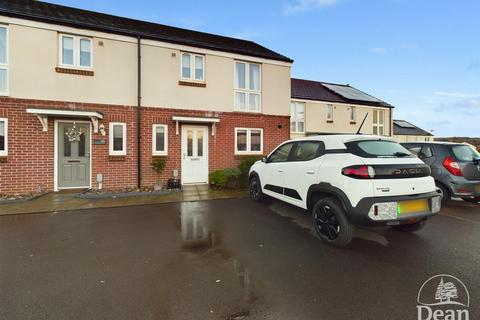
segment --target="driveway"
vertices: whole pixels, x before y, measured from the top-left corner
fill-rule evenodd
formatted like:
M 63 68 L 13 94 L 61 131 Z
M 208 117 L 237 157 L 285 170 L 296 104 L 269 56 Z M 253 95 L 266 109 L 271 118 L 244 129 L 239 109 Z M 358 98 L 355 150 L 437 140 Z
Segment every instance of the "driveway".
M 303 211 L 277 201 L 255 203 L 246 198 L 198 202 L 172 203 L 132 207 L 67 211 L 60 213 L 0 216 L 0 319 L 163 319 L 403 319 L 416 319 L 417 292 L 427 279 L 438 274 L 451 274 L 461 279 L 469 289 L 471 300 L 470 319 L 480 318 L 480 206 L 461 202 L 453 202 L 429 222 L 426 228 L 417 234 L 407 234 L 387 228 L 356 230 L 356 238 L 346 249 L 329 248 L 313 235 L 309 218 Z

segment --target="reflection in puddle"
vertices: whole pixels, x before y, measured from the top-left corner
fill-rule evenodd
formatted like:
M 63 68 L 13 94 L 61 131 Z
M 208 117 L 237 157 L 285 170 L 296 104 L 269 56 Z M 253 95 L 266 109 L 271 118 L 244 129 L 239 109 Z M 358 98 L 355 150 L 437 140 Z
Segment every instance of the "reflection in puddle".
M 210 229 L 211 222 L 207 220 L 206 216 L 202 211 L 200 207 L 194 207 L 188 206 L 182 208 L 180 215 L 180 230 L 183 240 L 182 249 L 185 251 L 199 254 L 203 257 L 210 259 L 218 259 L 219 256 L 223 260 L 215 263 L 222 264 L 225 260 L 228 261 L 226 271 L 232 278 L 236 278 L 237 281 L 233 281 L 234 287 L 240 291 L 231 294 L 242 298 L 241 308 L 235 312 L 231 312 L 227 315 L 225 315 L 225 319 L 244 319 L 249 316 L 251 304 L 257 299 L 253 292 L 252 276 L 248 268 L 247 268 L 236 259 L 231 257 L 222 247 L 219 235 Z M 227 267 L 230 265 L 231 269 Z

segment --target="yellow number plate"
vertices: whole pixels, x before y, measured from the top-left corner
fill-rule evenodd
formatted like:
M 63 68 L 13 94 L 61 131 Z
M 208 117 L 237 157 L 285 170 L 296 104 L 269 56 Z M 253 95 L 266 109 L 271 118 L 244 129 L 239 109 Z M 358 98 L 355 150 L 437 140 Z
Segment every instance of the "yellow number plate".
M 404 215 L 412 213 L 423 212 L 428 212 L 429 210 L 429 206 L 428 199 L 419 199 L 421 200 L 404 201 L 398 202 L 397 209 L 398 215 Z

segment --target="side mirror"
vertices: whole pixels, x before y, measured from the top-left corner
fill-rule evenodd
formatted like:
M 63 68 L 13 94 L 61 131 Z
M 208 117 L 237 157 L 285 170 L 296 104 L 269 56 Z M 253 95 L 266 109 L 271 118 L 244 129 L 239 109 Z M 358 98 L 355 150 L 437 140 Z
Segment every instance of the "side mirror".
M 268 158 L 265 156 L 263 156 L 261 161 L 264 163 L 267 163 L 268 162 Z
M 473 161 L 475 165 L 479 165 L 480 163 L 480 158 L 474 158 Z

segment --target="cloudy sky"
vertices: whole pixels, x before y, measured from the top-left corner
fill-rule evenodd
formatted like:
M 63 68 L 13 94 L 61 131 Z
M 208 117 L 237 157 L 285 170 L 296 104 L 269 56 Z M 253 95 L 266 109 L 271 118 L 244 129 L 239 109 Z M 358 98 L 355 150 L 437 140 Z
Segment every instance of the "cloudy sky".
M 480 136 L 480 1 L 476 0 L 248 0 L 237 1 L 209 0 L 198 1 L 194 0 L 172 1 L 146 0 L 48 0 L 56 3 L 229 36 L 244 38 L 258 42 L 295 60 L 292 76 L 329 82 L 348 83 L 396 106 L 394 118 L 407 120 L 439 136 Z

